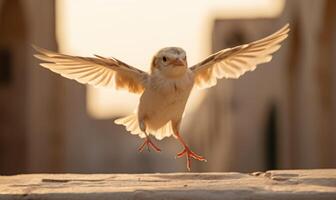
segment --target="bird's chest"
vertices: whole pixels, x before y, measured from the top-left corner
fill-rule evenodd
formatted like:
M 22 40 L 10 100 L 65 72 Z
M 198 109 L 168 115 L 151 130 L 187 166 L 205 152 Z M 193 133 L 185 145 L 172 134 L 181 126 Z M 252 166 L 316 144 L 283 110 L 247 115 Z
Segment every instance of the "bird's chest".
M 151 81 L 148 87 L 143 94 L 140 101 L 140 109 L 142 108 L 143 112 L 150 116 L 156 116 L 160 115 L 162 117 L 167 115 L 167 118 L 180 115 L 183 113 L 185 106 L 191 90 L 193 86 L 193 82 L 192 77 L 187 75 L 179 79 L 166 79 L 162 77 L 154 77 Z

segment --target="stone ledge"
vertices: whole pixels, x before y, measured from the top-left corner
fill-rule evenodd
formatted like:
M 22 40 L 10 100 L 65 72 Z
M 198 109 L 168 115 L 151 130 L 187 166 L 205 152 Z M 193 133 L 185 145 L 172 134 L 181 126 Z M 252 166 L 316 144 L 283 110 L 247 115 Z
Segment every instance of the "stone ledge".
M 47 200 L 52 199 L 82 199 L 159 199 L 191 199 L 195 200 L 202 199 L 229 199 L 233 200 L 244 199 L 270 199 L 274 200 L 281 199 L 336 199 L 336 169 L 322 169 L 320 170 L 285 170 L 262 172 L 256 172 L 251 174 L 235 173 L 180 173 L 158 174 L 36 174 L 9 176 L 0 176 L 0 200 L 23 199 L 43 199 Z

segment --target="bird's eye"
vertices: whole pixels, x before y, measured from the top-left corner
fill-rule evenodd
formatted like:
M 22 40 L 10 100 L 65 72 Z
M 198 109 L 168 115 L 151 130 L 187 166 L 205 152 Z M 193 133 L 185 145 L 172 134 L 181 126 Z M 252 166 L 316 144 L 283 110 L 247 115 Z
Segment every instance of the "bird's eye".
M 163 62 L 166 62 L 167 60 L 167 59 L 164 55 L 162 58 Z

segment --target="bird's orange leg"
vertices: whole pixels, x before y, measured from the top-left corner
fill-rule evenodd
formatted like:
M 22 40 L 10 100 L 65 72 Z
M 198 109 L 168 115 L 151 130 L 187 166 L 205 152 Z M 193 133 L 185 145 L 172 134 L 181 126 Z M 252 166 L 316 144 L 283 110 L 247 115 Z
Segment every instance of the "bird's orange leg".
M 178 153 L 176 157 L 180 158 L 181 157 L 185 154 L 186 154 L 187 160 L 187 168 L 189 172 L 191 169 L 191 158 L 193 158 L 197 160 L 207 162 L 207 161 L 204 157 L 199 155 L 192 151 L 190 149 L 186 144 L 183 139 L 180 135 L 179 132 L 175 132 L 177 133 L 175 134 L 180 143 L 184 146 L 184 150 L 179 153 Z
M 152 147 L 155 151 L 160 152 L 161 152 L 161 149 L 156 146 L 151 140 L 149 136 L 146 134 L 146 137 L 144 142 L 138 149 L 139 152 L 142 152 L 144 150 L 145 146 L 147 146 L 147 150 L 150 151 L 150 147 Z

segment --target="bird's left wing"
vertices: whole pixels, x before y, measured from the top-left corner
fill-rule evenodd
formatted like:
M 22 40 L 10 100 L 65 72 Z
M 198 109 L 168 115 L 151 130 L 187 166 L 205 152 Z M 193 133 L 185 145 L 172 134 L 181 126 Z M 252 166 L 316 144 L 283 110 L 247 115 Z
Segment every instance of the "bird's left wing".
M 258 64 L 269 62 L 272 58 L 272 54 L 280 48 L 280 44 L 288 35 L 289 30 L 289 26 L 287 23 L 285 26 L 276 32 L 269 36 L 254 42 L 248 44 L 242 45 L 232 48 L 225 49 L 213 54 L 201 62 L 195 65 L 190 68 L 194 75 L 195 81 L 195 85 L 201 88 L 207 88 L 217 84 L 217 79 L 224 78 L 237 78 L 244 74 L 245 72 L 254 70 Z
M 34 46 L 33 46 L 39 54 L 35 54 L 34 56 L 39 59 L 48 63 L 41 63 L 40 65 L 46 68 L 67 78 L 72 79 L 84 84 L 89 84 L 98 87 L 113 87 L 117 89 L 125 89 L 133 93 L 143 93 L 145 81 L 149 75 L 147 73 L 131 66 L 115 58 L 107 58 L 95 55 L 95 57 L 83 57 L 66 55 L 54 52 Z

